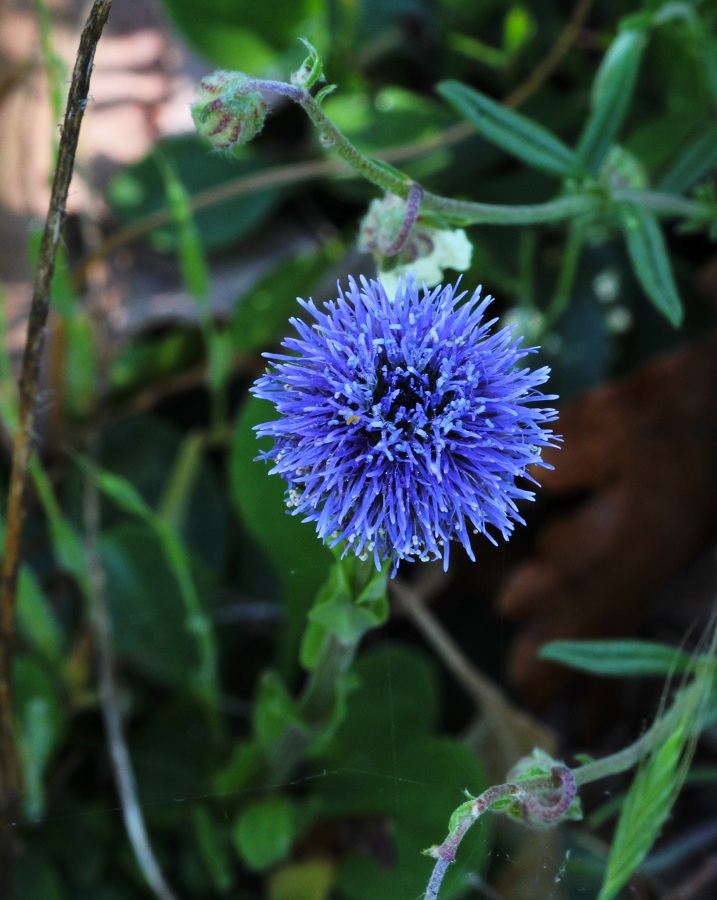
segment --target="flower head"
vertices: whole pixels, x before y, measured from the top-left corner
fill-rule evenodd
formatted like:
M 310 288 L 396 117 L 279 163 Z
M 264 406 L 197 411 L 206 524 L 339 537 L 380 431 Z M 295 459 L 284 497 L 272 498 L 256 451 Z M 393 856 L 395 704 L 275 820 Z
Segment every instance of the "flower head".
M 553 445 L 553 432 L 543 426 L 557 416 L 553 409 L 537 405 L 553 399 L 537 389 L 548 379 L 549 369 L 528 370 L 517 365 L 531 350 L 520 349 L 509 328 L 490 333 L 495 320 L 483 320 L 492 297 L 480 298 L 480 287 L 466 303 L 453 285 L 421 290 L 412 279 L 400 283 L 394 299 L 389 297 L 380 282 L 362 279 L 320 310 L 313 301 L 299 301 L 314 321 L 291 320 L 299 336 L 283 341 L 290 354 L 266 354 L 275 367 L 255 383 L 253 393 L 273 403 L 280 417 L 257 427 L 258 435 L 272 437 L 275 445 L 259 457 L 274 462 L 272 470 L 287 480 L 287 502 L 305 521 L 314 522 L 319 536 L 333 546 L 341 542 L 359 556 L 372 553 L 378 567 L 382 560 L 442 559 L 447 569 L 450 540 L 459 540 L 473 560 L 470 533 L 483 533 L 495 544 L 494 531 L 507 539 L 520 518 L 515 502 L 533 498 L 533 492 L 515 484 L 520 477 L 533 481 L 527 470 L 530 465 L 542 465 L 541 448 Z

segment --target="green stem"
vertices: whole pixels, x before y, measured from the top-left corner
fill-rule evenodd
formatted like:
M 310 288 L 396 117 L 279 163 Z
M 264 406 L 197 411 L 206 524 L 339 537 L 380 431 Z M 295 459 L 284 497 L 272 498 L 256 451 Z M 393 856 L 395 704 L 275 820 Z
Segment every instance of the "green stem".
M 557 222 L 572 219 L 579 215 L 594 214 L 604 205 L 604 199 L 596 194 L 565 197 L 539 204 L 510 206 L 478 203 L 443 197 L 426 191 L 421 204 L 423 210 L 438 213 L 464 224 L 521 225 Z M 373 159 L 360 151 L 330 120 L 308 90 L 282 82 L 249 79 L 242 85 L 241 92 L 266 91 L 286 96 L 301 105 L 317 129 L 323 146 L 336 151 L 352 169 L 384 191 L 407 199 L 413 183 L 411 178 L 388 164 Z
M 328 635 L 317 666 L 310 674 L 298 700 L 298 706 L 303 722 L 309 727 L 291 726 L 286 729 L 271 751 L 266 762 L 267 776 L 271 783 L 280 784 L 289 779 L 311 746 L 330 723 L 337 700 L 338 686 L 353 664 L 359 641 L 348 644 L 341 643 L 335 635 Z
M 457 224 L 524 225 L 553 223 L 597 214 L 609 200 L 633 203 L 662 216 L 693 217 L 699 212 L 699 204 L 672 194 L 653 191 L 618 189 L 613 191 L 610 198 L 593 193 L 562 197 L 540 204 L 510 206 L 457 200 L 426 192 L 422 200 L 422 209 L 446 216 Z M 347 164 L 359 174 L 384 191 L 407 199 L 413 182 L 411 178 L 389 164 L 373 159 L 362 152 L 337 128 L 307 89 L 282 82 L 250 78 L 242 86 L 242 92 L 264 91 L 287 96 L 302 107 L 318 131 L 323 147 L 336 151 Z
M 699 704 L 704 692 L 704 683 L 699 680 L 678 692 L 670 709 L 655 721 L 649 730 L 629 746 L 607 757 L 587 763 L 572 770 L 564 768 L 565 774 L 571 776 L 574 789 L 594 781 L 624 772 L 634 767 L 661 744 L 684 715 L 685 705 L 695 701 Z M 518 796 L 522 793 L 528 798 L 536 791 L 554 788 L 555 782 L 548 776 L 522 780 L 492 787 L 471 803 L 469 812 L 459 817 L 456 825 L 442 844 L 430 851 L 436 860 L 423 900 L 436 900 L 445 874 L 449 866 L 454 860 L 458 846 L 468 830 L 479 817 L 489 810 L 495 801 L 510 794 Z M 703 722 L 698 716 L 695 721 L 695 730 L 701 729 Z M 553 769 L 553 774 L 558 774 L 558 769 Z
M 673 194 L 655 191 L 623 189 L 616 189 L 611 192 L 612 200 L 634 204 L 661 216 L 691 218 L 699 214 L 701 207 L 698 203 Z
M 694 685 L 679 691 L 669 711 L 655 721 L 648 731 L 629 746 L 607 757 L 587 763 L 573 770 L 576 785 L 581 786 L 603 778 L 622 773 L 637 765 L 644 757 L 658 746 L 678 720 L 684 705 L 690 701 L 689 694 L 705 689 L 698 680 Z
M 370 630 L 383 624 L 388 614 L 386 591 L 389 563 L 378 573 L 371 560 L 359 560 L 351 555 L 337 558 L 335 566 L 324 585 L 316 595 L 304 643 L 312 649 L 301 652 L 304 664 L 310 671 L 296 704 L 297 722 L 286 727 L 268 754 L 265 763 L 265 777 L 271 784 L 280 784 L 289 778 L 311 747 L 338 725 L 347 689 L 346 676 L 350 670 L 363 637 Z
M 578 222 L 569 229 L 568 236 L 562 260 L 562 265 L 555 292 L 545 313 L 542 327 L 544 332 L 548 331 L 560 317 L 568 304 L 574 283 L 581 252 L 585 236 L 585 228 Z

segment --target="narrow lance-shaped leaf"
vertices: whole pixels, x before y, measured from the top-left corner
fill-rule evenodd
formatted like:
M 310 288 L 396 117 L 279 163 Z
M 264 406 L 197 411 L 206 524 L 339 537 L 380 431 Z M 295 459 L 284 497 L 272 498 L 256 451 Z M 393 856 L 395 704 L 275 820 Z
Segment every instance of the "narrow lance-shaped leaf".
M 639 207 L 627 204 L 622 207 L 620 214 L 621 225 L 626 241 L 628 252 L 637 277 L 646 293 L 657 309 L 676 327 L 680 325 L 683 315 L 682 304 L 675 283 L 667 248 L 656 218 L 649 212 Z
M 576 157 L 572 150 L 545 128 L 528 118 L 505 107 L 473 89 L 455 81 L 444 81 L 436 87 L 442 97 L 468 121 L 484 138 L 533 167 L 561 177 L 567 176 L 576 168 Z
M 712 122 L 702 129 L 697 137 L 690 143 L 686 147 L 675 160 L 659 181 L 659 188 L 665 192 L 682 193 L 690 189 L 712 170 L 717 163 L 717 122 Z
M 625 800 L 607 863 L 604 881 L 597 900 L 613 900 L 644 860 L 667 819 L 687 776 L 699 734 L 707 722 L 713 694 L 717 643 L 716 621 L 713 617 L 706 636 L 693 661 L 693 680 L 679 690 L 671 708 L 664 712 L 654 727 L 663 733 L 656 745 L 641 765 Z
M 634 28 L 620 32 L 609 48 L 601 64 L 594 82 L 591 99 L 591 112 L 578 144 L 577 156 L 582 169 L 594 174 L 598 171 L 620 128 L 631 100 L 638 71 L 647 38 L 644 29 Z
M 554 641 L 542 647 L 539 652 L 540 658 L 560 663 L 584 671 L 603 676 L 642 676 L 663 675 L 685 671 L 692 661 L 689 655 L 671 646 L 653 642 L 632 640 L 599 640 L 597 641 Z

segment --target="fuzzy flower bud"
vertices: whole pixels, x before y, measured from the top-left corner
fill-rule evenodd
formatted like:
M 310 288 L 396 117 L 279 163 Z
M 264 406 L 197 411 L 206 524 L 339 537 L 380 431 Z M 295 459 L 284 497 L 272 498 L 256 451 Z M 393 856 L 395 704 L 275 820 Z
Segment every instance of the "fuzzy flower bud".
M 404 225 L 407 211 L 407 202 L 391 193 L 382 198 L 372 201 L 368 211 L 361 224 L 358 243 L 361 250 L 372 253 L 377 262 L 382 283 L 389 294 L 395 293 L 399 279 L 410 274 L 417 282 L 432 286 L 442 282 L 445 269 L 465 271 L 471 266 L 472 246 L 464 230 L 440 228 L 419 215 L 397 254 L 392 252 L 397 236 Z
M 203 78 L 199 85 L 200 99 L 190 106 L 195 125 L 199 134 L 211 143 L 214 148 L 221 151 L 229 151 L 235 147 L 249 143 L 262 129 L 266 116 L 267 106 L 260 92 L 256 91 L 242 92 L 241 88 L 250 79 L 247 75 L 237 72 L 217 71 Z

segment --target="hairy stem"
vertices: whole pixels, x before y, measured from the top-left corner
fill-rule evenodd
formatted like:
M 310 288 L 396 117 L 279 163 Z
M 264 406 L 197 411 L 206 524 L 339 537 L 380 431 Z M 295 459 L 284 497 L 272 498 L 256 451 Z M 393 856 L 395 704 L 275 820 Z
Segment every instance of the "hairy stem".
M 82 33 L 73 72 L 52 185 L 49 207 L 42 237 L 29 314 L 28 328 L 19 387 L 19 414 L 14 443 L 7 506 L 7 528 L 0 594 L 0 835 L 0 896 L 8 895 L 15 846 L 11 829 L 17 817 L 21 787 L 21 771 L 13 729 L 11 682 L 17 588 L 24 514 L 24 499 L 30 455 L 40 364 L 50 299 L 50 291 L 67 196 L 73 170 L 80 128 L 87 101 L 95 50 L 111 8 L 111 0 L 95 0 Z
M 355 658 L 359 642 L 349 644 L 341 643 L 335 635 L 329 635 L 323 647 L 321 656 L 316 667 L 309 676 L 298 700 L 299 711 L 308 728 L 289 727 L 273 747 L 266 764 L 268 778 L 273 783 L 280 784 L 290 778 L 309 748 L 330 721 L 337 698 L 337 684 L 349 670 Z

